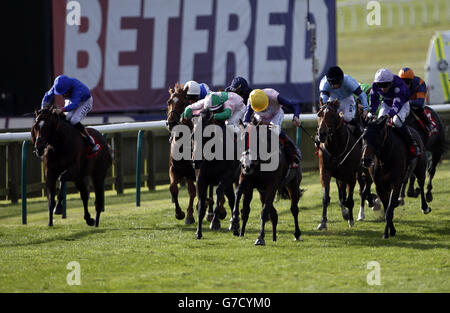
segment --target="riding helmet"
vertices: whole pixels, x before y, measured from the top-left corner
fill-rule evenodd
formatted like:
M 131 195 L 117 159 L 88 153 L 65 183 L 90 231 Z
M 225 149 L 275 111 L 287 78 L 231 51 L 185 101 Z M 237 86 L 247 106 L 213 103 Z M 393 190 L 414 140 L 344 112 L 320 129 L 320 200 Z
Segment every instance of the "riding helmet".
M 331 85 L 338 84 L 340 85 L 342 82 L 344 78 L 344 74 L 341 68 L 337 66 L 331 66 L 326 74 L 327 80 Z
M 251 106 L 251 107 L 255 112 L 259 112 L 264 111 L 268 107 L 269 101 L 268 97 L 263 90 L 259 89 L 255 89 L 250 93 L 249 98 Z

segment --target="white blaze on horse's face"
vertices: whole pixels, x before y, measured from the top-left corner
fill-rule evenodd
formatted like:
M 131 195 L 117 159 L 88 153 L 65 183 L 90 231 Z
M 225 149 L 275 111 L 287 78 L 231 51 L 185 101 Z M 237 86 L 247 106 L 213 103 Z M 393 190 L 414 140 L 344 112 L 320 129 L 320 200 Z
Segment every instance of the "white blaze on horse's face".
M 172 100 L 174 105 L 176 105 L 179 100 L 178 97 L 174 97 Z

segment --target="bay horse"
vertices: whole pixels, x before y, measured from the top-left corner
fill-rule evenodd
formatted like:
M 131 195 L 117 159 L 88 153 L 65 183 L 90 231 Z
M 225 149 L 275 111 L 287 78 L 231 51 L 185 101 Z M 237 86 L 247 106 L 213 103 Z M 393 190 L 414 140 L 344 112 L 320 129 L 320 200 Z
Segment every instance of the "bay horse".
M 362 142 L 357 139 L 352 133 L 347 125 L 338 113 L 339 101 L 335 99 L 324 104 L 322 104 L 317 114 L 318 118 L 318 125 L 317 136 L 319 141 L 318 151 L 320 178 L 322 186 L 322 204 L 323 208 L 321 221 L 317 228 L 319 230 L 327 230 L 327 208 L 330 202 L 330 182 L 332 177 L 335 177 L 339 196 L 339 202 L 343 218 L 348 221 L 349 227 L 353 227 L 354 223 L 353 212 L 354 203 L 353 194 L 357 180 L 360 187 L 361 209 L 363 212 L 365 200 L 368 200 L 370 207 L 374 206 L 374 196 L 370 192 L 371 178 L 365 174 L 361 166 Z
M 421 138 L 424 145 L 425 150 L 429 152 L 431 156 L 429 165 L 427 170 L 428 174 L 428 180 L 426 196 L 427 203 L 433 201 L 432 188 L 432 181 L 434 177 L 437 165 L 441 160 L 443 155 L 449 149 L 449 143 L 446 139 L 445 133 L 445 129 L 439 116 L 429 105 L 424 107 L 425 112 L 433 121 L 438 132 L 428 137 L 428 131 L 425 130 L 425 126 L 420 118 L 415 115 L 414 110 L 411 110 L 411 114 L 409 114 L 407 119 L 406 124 L 417 131 Z M 413 174 L 410 179 L 407 195 L 410 197 L 417 197 L 420 193 L 420 189 L 414 189 L 415 177 Z M 404 187 L 402 190 L 401 199 L 404 199 Z
M 363 139 L 362 165 L 368 169 L 376 187 L 376 191 L 384 206 L 386 223 L 383 238 L 387 239 L 390 236 L 395 236 L 396 232 L 393 221 L 394 214 L 394 210 L 399 204 L 399 197 L 402 187 L 407 181 L 409 174 L 414 173 L 417 178 L 420 190 L 422 211 L 425 215 L 431 212 L 424 195 L 424 189 L 426 165 L 425 153 L 409 162 L 409 148 L 405 143 L 400 134 L 390 126 L 387 126 L 387 116 L 383 116 L 368 123 Z M 423 152 L 423 145 L 418 134 L 415 130 L 411 129 L 411 131 L 415 137 L 420 148 Z
M 102 148 L 96 155 L 89 155 L 87 147 L 79 131 L 66 120 L 65 115 L 54 112 L 55 107 L 51 106 L 35 112 L 36 117 L 31 129 L 31 136 L 36 155 L 43 159 L 44 165 L 45 182 L 48 193 L 48 205 L 49 217 L 48 226 L 53 226 L 53 217 L 54 211 L 60 211 L 62 207 L 63 193 L 61 187 L 58 194 L 57 204 L 55 201 L 56 185 L 58 178 L 61 186 L 68 181 L 73 181 L 80 193 L 84 209 L 84 218 L 88 226 L 98 227 L 101 213 L 104 209 L 104 182 L 107 171 L 112 164 L 112 156 L 106 141 L 102 134 L 92 128 L 87 128 L 88 132 Z M 89 197 L 88 180 L 90 175 L 95 192 L 96 219 L 92 219 L 88 210 L 88 201 Z
M 232 211 L 235 200 L 233 182 L 236 171 L 239 166 L 239 162 L 236 157 L 230 160 L 225 158 L 219 159 L 216 158 L 208 159 L 202 154 L 202 158 L 197 178 L 198 209 L 198 221 L 196 234 L 196 238 L 200 240 L 203 236 L 202 231 L 202 222 L 206 212 L 207 190 L 208 186 L 218 186 L 216 190 L 216 199 L 223 199 L 225 194 Z M 202 148 L 209 140 L 218 139 L 218 144 L 223 146 L 223 153 L 225 157 L 226 145 L 226 128 L 223 122 L 214 120 L 212 113 L 208 109 L 204 109 L 200 114 L 201 118 L 201 126 L 203 131 L 208 125 L 214 125 L 222 130 L 222 137 L 218 136 L 217 131 L 212 137 L 202 136 Z M 210 225 L 210 230 L 218 230 L 220 227 L 220 221 L 226 217 L 226 210 L 220 204 L 218 200 L 214 211 L 214 215 Z
M 278 145 L 278 151 L 271 151 L 271 153 L 279 153 L 278 164 L 275 170 L 267 171 L 261 169 L 261 164 L 268 161 L 263 161 L 259 158 L 260 154 L 256 151 L 257 158 L 251 159 L 251 154 L 249 149 L 245 150 L 241 159 L 241 173 L 239 179 L 239 184 L 236 190 L 236 198 L 233 213 L 232 221 L 230 227 L 235 236 L 244 236 L 247 223 L 250 211 L 250 205 L 253 195 L 253 191 L 255 188 L 259 191 L 262 208 L 260 218 L 261 220 L 260 233 L 254 245 L 265 245 L 265 223 L 270 219 L 272 223 L 272 239 L 276 242 L 276 231 L 278 220 L 278 214 L 273 204 L 276 193 L 284 188 L 287 190 L 291 203 L 290 209 L 294 219 L 294 234 L 295 240 L 301 240 L 301 232 L 298 221 L 298 214 L 299 212 L 298 203 L 301 196 L 300 184 L 302 179 L 302 173 L 301 166 L 294 168 L 289 167 L 291 162 L 284 149 Z M 250 139 L 255 140 L 259 144 L 260 128 L 261 125 L 268 126 L 259 122 L 249 124 L 247 129 L 254 127 L 256 136 L 250 136 Z M 242 222 L 242 227 L 239 232 L 239 203 L 243 195 Z M 267 143 L 271 140 L 271 129 L 267 133 Z M 253 146 L 258 150 L 260 146 L 257 144 Z M 275 139 L 278 141 L 278 134 Z
M 172 156 L 172 149 L 178 139 L 171 135 L 170 140 L 169 169 L 170 187 L 169 187 L 172 197 L 172 201 L 175 205 L 175 215 L 176 219 L 181 220 L 185 218 L 185 224 L 192 224 L 196 221 L 193 216 L 193 203 L 196 196 L 196 191 L 195 182 L 196 178 L 194 169 L 192 165 L 192 160 L 174 160 Z M 167 101 L 168 109 L 166 125 L 170 133 L 174 127 L 180 123 L 181 114 L 183 113 L 185 108 L 188 103 L 187 95 L 187 91 L 183 89 L 183 85 L 176 83 L 173 89 L 169 88 L 170 97 Z M 189 202 L 187 210 L 187 217 L 181 208 L 178 201 L 178 184 L 182 178 L 186 178 L 189 196 Z M 193 125 L 192 121 L 186 121 L 185 124 L 193 131 Z

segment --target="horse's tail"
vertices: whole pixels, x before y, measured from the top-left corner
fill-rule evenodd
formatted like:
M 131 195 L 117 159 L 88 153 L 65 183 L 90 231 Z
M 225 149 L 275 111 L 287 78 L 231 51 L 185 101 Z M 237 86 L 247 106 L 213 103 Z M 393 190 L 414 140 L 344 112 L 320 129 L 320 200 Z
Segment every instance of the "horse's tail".
M 438 113 L 431 107 L 430 106 L 426 106 L 426 107 L 430 112 L 435 121 L 436 121 L 438 130 L 439 132 L 439 136 L 435 142 L 436 143 L 437 143 L 438 148 L 437 146 L 438 151 L 440 154 L 442 156 L 450 150 L 450 139 L 446 138 L 446 129 L 440 118 Z

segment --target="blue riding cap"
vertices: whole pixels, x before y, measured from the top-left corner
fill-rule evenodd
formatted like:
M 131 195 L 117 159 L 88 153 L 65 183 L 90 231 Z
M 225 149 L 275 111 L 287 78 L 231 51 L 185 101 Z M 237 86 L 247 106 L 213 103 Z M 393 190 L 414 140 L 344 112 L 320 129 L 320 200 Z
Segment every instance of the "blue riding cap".
M 57 77 L 54 82 L 54 88 L 55 94 L 60 95 L 62 95 L 66 93 L 70 88 L 71 87 L 71 83 L 70 78 L 64 75 L 61 75 Z

